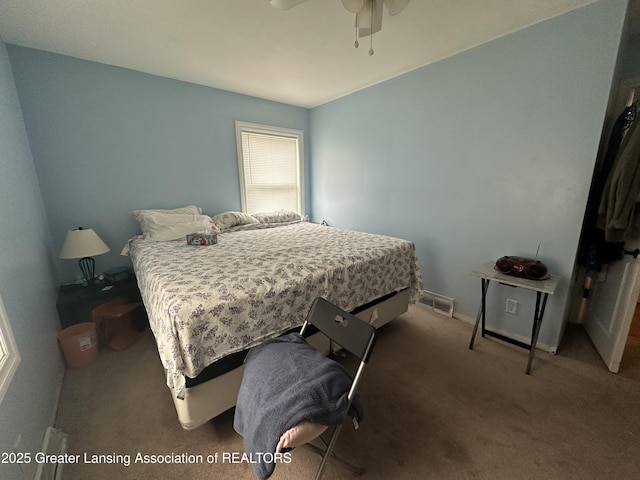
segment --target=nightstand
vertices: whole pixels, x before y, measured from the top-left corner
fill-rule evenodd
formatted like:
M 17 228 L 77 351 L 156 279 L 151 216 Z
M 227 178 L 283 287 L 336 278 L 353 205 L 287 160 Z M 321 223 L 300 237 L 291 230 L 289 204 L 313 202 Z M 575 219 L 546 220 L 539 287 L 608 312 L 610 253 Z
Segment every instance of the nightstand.
M 99 347 L 107 346 L 115 350 L 123 350 L 141 338 L 148 321 L 135 278 L 115 283 L 114 285 L 98 284 L 88 287 L 77 285 L 61 287 L 58 295 L 57 308 L 61 324 L 63 328 L 82 322 L 93 322 L 96 326 L 96 330 Z
M 122 298 L 127 302 L 133 303 L 141 301 L 140 293 L 135 278 L 119 282 L 111 286 L 103 283 L 92 286 L 73 285 L 60 287 L 56 305 L 61 325 L 64 328 L 79 323 L 92 321 L 92 313 L 94 309 L 104 304 L 113 300 Z

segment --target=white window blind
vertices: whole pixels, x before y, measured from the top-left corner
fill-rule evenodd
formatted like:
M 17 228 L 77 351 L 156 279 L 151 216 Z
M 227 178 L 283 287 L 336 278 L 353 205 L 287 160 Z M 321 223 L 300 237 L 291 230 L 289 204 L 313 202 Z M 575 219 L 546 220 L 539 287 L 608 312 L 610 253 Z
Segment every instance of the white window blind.
M 304 214 L 303 198 L 302 151 L 302 132 L 259 125 L 237 122 L 238 151 L 243 210 L 248 213 L 264 212 L 285 209 Z

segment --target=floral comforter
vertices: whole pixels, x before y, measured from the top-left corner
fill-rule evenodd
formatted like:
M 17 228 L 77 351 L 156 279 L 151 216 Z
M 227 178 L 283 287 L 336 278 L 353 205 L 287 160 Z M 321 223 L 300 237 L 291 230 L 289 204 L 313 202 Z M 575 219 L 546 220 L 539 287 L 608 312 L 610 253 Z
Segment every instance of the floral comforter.
M 412 302 L 416 300 L 422 286 L 414 244 L 398 238 L 353 231 L 304 222 L 282 225 L 248 225 L 219 233 L 217 244 L 208 246 L 188 246 L 185 240 L 160 242 L 137 237 L 131 239 L 128 246 L 139 286 L 162 362 L 167 373 L 167 385 L 181 398 L 185 383 L 184 376 L 195 377 L 208 365 L 224 356 L 250 347 L 302 324 L 314 299 L 321 296 L 348 311 L 390 293 L 406 288 L 410 289 Z

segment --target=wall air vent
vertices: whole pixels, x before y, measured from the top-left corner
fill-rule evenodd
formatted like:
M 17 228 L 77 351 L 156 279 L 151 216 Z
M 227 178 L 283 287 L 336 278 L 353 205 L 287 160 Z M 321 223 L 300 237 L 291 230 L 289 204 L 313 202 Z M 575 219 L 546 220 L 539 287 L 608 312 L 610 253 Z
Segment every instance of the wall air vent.
M 423 289 L 418 301 L 419 303 L 428 307 L 435 311 L 453 318 L 454 303 L 454 299 L 438 294 L 424 290 Z
M 60 430 L 56 429 L 52 427 L 48 427 L 46 431 L 41 451 L 42 452 L 47 455 L 64 455 L 66 452 L 68 435 Z M 54 462 L 48 462 L 44 463 L 39 463 L 36 471 L 35 480 L 62 480 L 62 468 L 63 464 L 59 464 Z

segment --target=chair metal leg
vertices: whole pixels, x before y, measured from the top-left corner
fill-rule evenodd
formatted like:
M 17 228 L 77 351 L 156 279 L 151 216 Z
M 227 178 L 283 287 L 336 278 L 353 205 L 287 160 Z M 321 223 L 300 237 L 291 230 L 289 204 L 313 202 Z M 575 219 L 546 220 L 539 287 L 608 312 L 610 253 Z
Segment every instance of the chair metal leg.
M 342 426 L 342 425 L 336 427 L 332 435 L 328 444 L 321 436 L 317 438 L 327 447 L 324 449 L 310 443 L 306 444 L 306 446 L 322 457 L 321 462 L 315 477 L 315 480 L 320 480 L 324 472 L 327 463 L 330 459 L 340 464 L 350 470 L 356 475 L 360 475 L 364 472 L 364 468 L 346 460 L 337 455 L 333 450 Z

